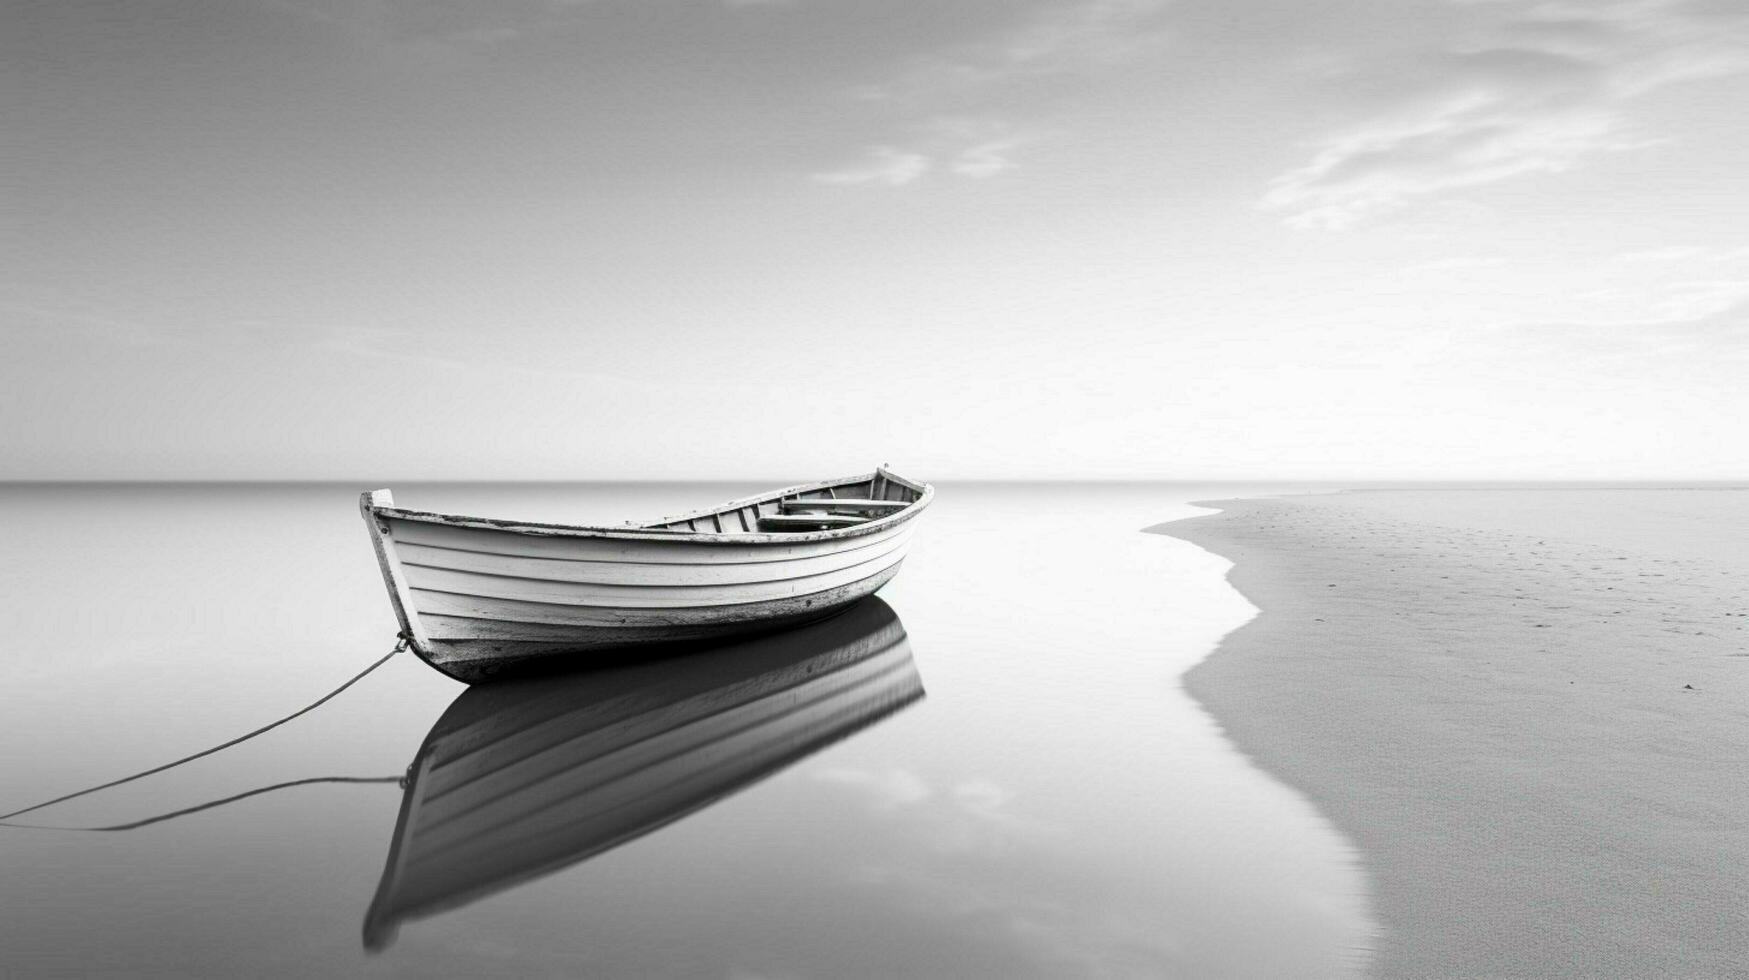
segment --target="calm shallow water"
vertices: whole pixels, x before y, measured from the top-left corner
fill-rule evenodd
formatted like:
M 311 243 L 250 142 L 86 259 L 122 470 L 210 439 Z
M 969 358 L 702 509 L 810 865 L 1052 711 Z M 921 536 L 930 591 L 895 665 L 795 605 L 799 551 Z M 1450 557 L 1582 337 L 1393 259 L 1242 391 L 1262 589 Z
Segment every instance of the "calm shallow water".
M 721 799 L 611 849 L 405 924 L 387 950 L 366 952 L 363 924 L 395 837 L 403 792 L 394 782 L 302 785 L 120 833 L 0 829 L 0 973 L 216 975 L 636 975 L 701 977 L 1098 976 L 1343 976 L 1360 972 L 1373 927 L 1356 856 L 1307 803 L 1248 764 L 1180 688 L 1177 676 L 1252 611 L 1221 579 L 1224 561 L 1140 528 L 1194 512 L 1186 501 L 1243 494 L 1243 486 L 944 486 L 899 577 L 880 593 L 907 633 L 912 667 L 927 694 Z M 0 649 L 9 681 L 0 692 L 0 813 L 167 761 L 243 733 L 314 700 L 391 648 L 396 629 L 349 486 L 1 487 Z M 325 776 L 400 777 L 462 687 L 403 654 L 322 708 L 252 742 L 155 777 L 31 814 L 29 820 L 67 827 L 127 823 L 280 782 Z M 405 505 L 543 520 L 612 522 L 659 515 L 763 489 L 754 485 L 397 485 Z

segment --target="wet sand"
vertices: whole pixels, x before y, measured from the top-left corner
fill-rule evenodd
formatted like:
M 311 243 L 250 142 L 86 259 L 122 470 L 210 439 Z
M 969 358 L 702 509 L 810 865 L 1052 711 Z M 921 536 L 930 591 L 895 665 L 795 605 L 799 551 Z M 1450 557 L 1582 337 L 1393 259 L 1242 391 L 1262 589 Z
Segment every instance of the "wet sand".
M 1373 972 L 1382 977 L 1749 977 L 1749 491 L 1383 491 L 1211 503 L 1223 512 L 1158 527 L 1235 562 L 1229 579 L 1262 612 L 1184 677 L 1187 687 L 1262 766 L 1307 794 L 1361 849 L 1383 926 Z

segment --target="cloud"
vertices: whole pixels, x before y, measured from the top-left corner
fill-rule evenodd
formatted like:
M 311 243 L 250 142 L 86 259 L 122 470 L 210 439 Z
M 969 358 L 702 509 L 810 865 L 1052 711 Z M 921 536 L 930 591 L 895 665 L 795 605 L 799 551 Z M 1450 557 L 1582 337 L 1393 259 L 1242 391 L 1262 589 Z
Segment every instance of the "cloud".
M 991 177 L 1015 169 L 1014 150 L 1037 138 L 1037 133 L 1022 133 L 1001 119 L 992 117 L 944 117 L 929 121 L 927 128 L 938 152 L 947 160 L 947 170 L 959 176 L 979 179 Z
M 1635 250 L 1621 253 L 1614 257 L 1616 261 L 1632 263 L 1662 263 L 1677 262 L 1695 259 L 1705 255 L 1705 250 L 1697 246 L 1677 245 L 1648 249 Z
M 1145 26 L 1152 16 L 1167 5 L 1163 0 L 1090 0 L 1086 2 L 1047 6 L 1010 33 L 953 53 L 946 61 L 959 67 L 963 77 L 989 81 L 1011 76 L 1086 70 L 1094 66 L 1122 61 L 1156 44 L 1159 35 Z
M 1691 322 L 1714 318 L 1741 309 L 1749 300 L 1749 280 L 1704 280 L 1675 283 L 1669 295 L 1661 299 L 1657 304 L 1659 319 L 1664 322 L 1675 323 Z
M 830 768 L 815 773 L 814 778 L 820 782 L 849 787 L 866 793 L 878 809 L 888 810 L 911 806 L 929 800 L 933 795 L 929 786 L 917 775 L 907 770 L 894 768 L 881 772 L 850 768 Z
M 1008 155 L 1017 144 L 1015 140 L 984 143 L 969 147 L 961 151 L 948 167 L 954 174 L 975 178 L 991 177 L 1013 168 L 1015 164 Z
M 1749 364 L 1749 303 L 1739 303 L 1709 316 L 1684 320 L 1652 320 L 1639 323 L 1558 323 L 1523 325 L 1514 330 L 1513 340 L 1520 349 L 1571 363 L 1577 360 L 1599 376 L 1606 372 L 1639 376 L 1672 377 L 1668 372 L 1659 374 L 1660 365 L 1670 366 L 1691 385 L 1702 386 L 1705 378 L 1695 373 L 1695 357 L 1705 358 L 1709 369 L 1739 371 Z
M 904 148 L 888 145 L 872 146 L 861 161 L 845 167 L 813 174 L 812 178 L 822 184 L 900 186 L 914 182 L 939 166 L 954 176 L 975 179 L 991 178 L 1015 169 L 1013 151 L 1028 140 L 1023 136 L 1010 132 L 999 121 L 970 119 L 938 119 L 919 126 L 911 146 Z
M 1730 264 L 1749 260 L 1749 246 L 1721 249 L 1692 245 L 1672 245 L 1655 248 L 1634 250 L 1614 255 L 1615 261 L 1627 263 L 1685 263 L 1694 265 L 1713 264 Z
M 1631 308 L 1631 315 L 1504 325 L 1489 331 L 1510 350 L 1586 365 L 1589 370 L 1636 374 L 1657 370 L 1661 364 L 1674 368 L 1690 381 L 1699 381 L 1699 368 L 1741 371 L 1734 365 L 1749 364 L 1749 279 L 1678 281 L 1643 295 L 1597 295 L 1592 298 L 1615 308 Z
M 1333 140 L 1305 166 L 1276 178 L 1261 203 L 1265 209 L 1286 211 L 1289 226 L 1343 230 L 1374 214 L 1398 208 L 1415 198 L 1530 173 L 1557 173 L 1570 168 L 1579 157 L 1608 147 L 1614 127 L 1606 114 L 1579 109 L 1546 112 L 1524 111 L 1483 99 L 1462 101 L 1421 121 L 1378 127 Z
M 842 185 L 876 184 L 890 186 L 900 186 L 912 182 L 929 170 L 933 162 L 926 155 L 889 146 L 877 146 L 870 149 L 864 161 L 846 168 L 813 174 L 813 179 L 822 183 Z
M 813 176 L 830 183 L 906 183 L 937 163 L 947 173 L 974 179 L 988 178 L 1017 169 L 1016 151 L 1059 129 L 1047 120 L 1074 114 L 1076 99 L 1063 93 L 1084 90 L 1085 79 L 1158 48 L 1166 32 L 1153 18 L 1167 6 L 1166 0 L 1076 0 L 997 6 L 1005 22 L 989 26 L 973 40 L 916 53 L 893 64 L 885 77 L 866 80 L 847 89 L 844 96 L 887 135 L 885 167 L 863 166 Z
M 1499 256 L 1467 256 L 1450 257 L 1420 262 L 1408 266 L 1403 270 L 1407 273 L 1465 272 L 1478 269 L 1493 268 L 1505 265 L 1507 260 Z
M 1633 149 L 1661 142 L 1638 133 L 1628 115 L 1627 102 L 1652 90 L 1682 80 L 1749 71 L 1749 9 L 1738 11 L 1670 0 L 1630 0 L 1591 4 L 1498 2 L 1461 4 L 1481 20 L 1440 50 L 1389 50 L 1355 70 L 1362 75 L 1400 79 L 1400 93 L 1377 112 L 1321 140 L 1308 163 L 1275 177 L 1259 204 L 1295 227 L 1339 230 L 1436 195 L 1531 174 L 1558 174 L 1597 154 Z

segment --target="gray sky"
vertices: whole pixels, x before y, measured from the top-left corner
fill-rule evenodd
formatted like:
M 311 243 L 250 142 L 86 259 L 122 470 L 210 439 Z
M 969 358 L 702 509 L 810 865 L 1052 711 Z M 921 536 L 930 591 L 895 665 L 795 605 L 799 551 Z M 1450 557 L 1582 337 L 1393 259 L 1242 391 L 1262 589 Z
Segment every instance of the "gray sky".
M 0 23 L 3 238 L 0 274 L 0 478 L 821 477 L 883 461 L 921 477 L 1745 477 L 1749 468 L 1749 5 L 1737 0 L 1320 0 L 668 0 L 561 2 L 4 1 Z

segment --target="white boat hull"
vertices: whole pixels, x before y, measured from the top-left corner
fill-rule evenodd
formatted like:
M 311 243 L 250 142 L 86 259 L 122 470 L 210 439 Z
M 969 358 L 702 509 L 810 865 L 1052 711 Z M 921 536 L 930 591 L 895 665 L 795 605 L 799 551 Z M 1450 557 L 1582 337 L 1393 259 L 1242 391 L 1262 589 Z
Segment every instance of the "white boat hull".
M 754 513 L 730 531 L 694 532 L 697 516 L 645 527 L 593 528 L 519 524 L 399 510 L 386 490 L 365 495 L 362 505 L 404 633 L 418 654 L 446 674 L 473 683 L 515 665 L 649 644 L 708 640 L 789 626 L 820 618 L 876 591 L 896 574 L 908 551 L 916 514 L 928 500 L 928 487 L 891 482 L 896 487 L 915 487 L 916 499 L 904 509 L 851 528 L 795 533 L 756 532 L 758 508 L 775 511 L 783 498 L 726 506 L 728 514 Z M 815 488 L 791 488 L 789 504 Z

